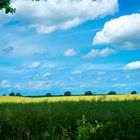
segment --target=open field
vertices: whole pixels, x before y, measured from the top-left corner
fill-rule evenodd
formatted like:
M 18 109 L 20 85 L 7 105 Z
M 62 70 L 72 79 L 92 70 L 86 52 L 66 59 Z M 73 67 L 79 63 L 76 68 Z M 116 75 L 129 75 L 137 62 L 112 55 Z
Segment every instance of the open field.
M 118 101 L 131 100 L 129 101 L 134 100 L 140 100 L 140 95 L 102 95 L 100 96 L 69 96 L 47 97 L 38 97 L 40 98 L 32 97 L 34 98 L 30 97 L 25 97 L 9 96 L 0 96 L 0 103 L 30 103 L 47 102 L 57 102 L 61 101 L 59 102 L 66 101 L 101 101 L 99 100 L 108 101 Z
M 140 140 L 140 95 L 117 95 L 111 96 L 81 96 L 59 97 L 33 98 L 21 97 L 10 97 L 0 96 L 0 139 L 3 140 L 58 140 L 120 140 Z

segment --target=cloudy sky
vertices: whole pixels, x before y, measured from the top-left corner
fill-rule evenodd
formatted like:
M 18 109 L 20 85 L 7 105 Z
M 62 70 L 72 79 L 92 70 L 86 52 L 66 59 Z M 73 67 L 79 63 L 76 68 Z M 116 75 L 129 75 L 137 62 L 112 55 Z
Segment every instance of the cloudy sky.
M 5 15 L 4 11 L 0 11 L 0 94 L 12 92 L 20 92 L 24 95 L 40 95 L 49 92 L 53 94 L 62 94 L 69 89 L 73 94 L 80 94 L 88 90 L 98 93 L 104 94 L 111 90 L 115 90 L 119 93 L 129 93 L 133 90 L 140 92 L 140 0 L 52 0 L 36 2 L 33 2 L 29 0 L 12 0 L 12 4 L 17 10 L 16 14 L 12 15 Z

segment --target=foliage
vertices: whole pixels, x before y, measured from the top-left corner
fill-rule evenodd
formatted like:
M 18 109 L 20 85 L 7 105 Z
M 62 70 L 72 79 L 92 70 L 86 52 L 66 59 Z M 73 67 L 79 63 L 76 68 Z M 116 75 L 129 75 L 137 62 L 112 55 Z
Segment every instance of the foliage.
M 92 95 L 94 94 L 90 91 L 87 91 L 83 94 L 86 95 Z
M 71 92 L 70 91 L 66 91 L 64 94 L 64 96 L 71 96 Z
M 52 96 L 51 93 L 47 93 L 46 96 L 47 97 L 51 97 Z
M 16 96 L 22 96 L 21 93 L 16 93 Z
M 11 92 L 10 94 L 9 92 L 9 96 L 15 96 L 15 93 Z
M 58 97 L 58 102 L 50 102 L 45 98 L 44 102 L 40 102 L 40 98 L 38 98 L 39 102 L 37 104 L 35 98 L 30 98 L 33 102 L 27 103 L 24 101 L 29 100 L 29 98 L 17 97 L 0 97 L 0 135 L 1 140 L 7 140 L 16 139 L 20 140 L 22 139 L 29 140 L 27 139 L 34 140 L 69 140 L 121 140 L 125 139 L 130 140 L 136 140 L 140 139 L 140 109 L 139 111 L 140 104 L 140 100 L 139 95 L 132 95 L 126 96 L 120 95 L 110 96 L 112 95 L 106 97 L 105 101 L 97 100 L 93 100 L 92 96 L 87 97 L 85 96 L 78 97 L 79 98 L 87 99 L 91 98 L 91 101 L 81 100 L 77 102 L 72 100 L 76 97 L 65 97 L 65 100 L 72 98 L 68 101 L 63 101 Z M 107 101 L 107 98 L 112 98 L 113 99 L 117 97 L 122 98 L 129 98 L 129 100 L 125 100 L 119 101 L 115 99 L 115 101 Z M 9 103 L 2 103 L 1 101 L 3 98 L 7 98 Z M 17 104 L 17 100 L 23 101 Z M 9 102 L 14 100 L 13 104 Z M 52 96 L 48 99 L 53 98 Z M 96 99 L 96 97 L 93 98 Z
M 116 95 L 116 92 L 115 91 L 111 91 L 107 94 L 110 95 Z
M 137 94 L 137 92 L 136 91 L 132 91 L 131 94 Z
M 11 0 L 0 0 L 0 10 L 3 10 L 4 9 L 6 14 L 11 13 L 12 14 L 16 12 L 16 9 L 11 6 Z
M 78 126 L 77 130 L 78 132 L 77 136 L 77 140 L 88 140 L 89 138 L 89 129 L 88 131 L 89 127 L 89 124 L 88 124 L 86 119 L 84 115 L 83 114 L 83 118 L 82 119 L 77 121 L 77 126 Z

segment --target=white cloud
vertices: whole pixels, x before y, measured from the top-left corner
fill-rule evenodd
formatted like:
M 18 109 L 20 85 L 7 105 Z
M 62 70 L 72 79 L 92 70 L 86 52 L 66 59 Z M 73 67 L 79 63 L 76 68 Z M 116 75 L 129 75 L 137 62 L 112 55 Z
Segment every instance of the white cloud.
M 17 19 L 17 17 L 23 21 L 24 21 L 24 25 L 26 25 L 30 28 L 35 28 L 37 32 L 42 33 L 49 33 L 58 30 L 64 30 L 78 25 L 86 21 L 95 19 L 103 17 L 107 15 L 111 15 L 118 11 L 118 0 L 95 0 L 97 1 L 89 0 L 49 0 L 45 1 L 43 0 L 39 2 L 33 2 L 29 0 L 14 0 L 13 4 L 12 5 L 17 8 L 17 12 L 15 15 L 4 17 L 3 15 L 0 20 L 5 22 L 10 19 L 14 19 L 13 20 Z
M 28 84 L 28 85 L 27 89 L 30 90 L 45 90 L 50 88 L 51 87 L 51 83 L 48 82 L 43 80 L 39 80 L 35 81 L 30 81 Z
M 115 88 L 116 86 L 116 88 L 121 87 L 127 87 L 128 85 L 129 84 L 121 83 L 117 83 L 119 84 L 115 84 L 111 86 Z
M 124 76 L 129 79 L 131 76 L 129 75 Z
M 48 72 L 47 72 L 43 74 L 42 77 L 48 77 L 52 74 Z
M 140 47 L 140 28 L 140 14 L 136 13 L 138 14 L 134 14 L 122 16 L 118 18 L 111 20 L 105 23 L 105 24 L 102 30 L 98 32 L 97 32 L 93 40 L 93 44 L 96 45 L 107 44 L 111 44 L 115 47 L 119 47 L 123 49 L 139 49 Z
M 134 61 L 136 62 L 127 63 L 129 64 L 125 65 L 124 70 L 138 70 L 139 69 L 140 71 L 140 61 Z
M 36 62 L 32 62 L 29 66 L 28 64 L 28 68 L 34 69 L 40 67 L 41 65 L 42 64 L 38 61 L 34 61 Z
M 73 49 L 69 49 L 64 52 L 64 56 L 71 57 L 71 56 L 75 56 L 76 55 L 76 51 Z
M 13 87 L 16 89 L 21 90 L 24 88 L 26 87 L 23 87 L 23 85 L 19 83 L 15 83 Z
M 74 75 L 78 75 L 82 73 L 82 71 L 76 70 L 78 71 L 73 71 L 72 74 Z
M 101 50 L 99 49 L 92 49 L 86 56 L 85 54 L 85 58 L 98 57 L 104 57 L 109 55 L 115 53 L 115 50 L 110 48 L 106 48 Z
M 0 88 L 8 88 L 8 89 L 12 86 L 8 83 L 10 82 L 6 80 L 2 80 L 0 84 Z
M 105 72 L 98 72 L 97 75 L 105 75 L 107 73 Z

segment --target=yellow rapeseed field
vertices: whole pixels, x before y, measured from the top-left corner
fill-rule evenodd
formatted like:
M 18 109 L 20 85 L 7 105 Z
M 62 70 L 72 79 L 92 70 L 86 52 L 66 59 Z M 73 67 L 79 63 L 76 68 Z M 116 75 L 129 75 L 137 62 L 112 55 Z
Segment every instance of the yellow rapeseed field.
M 132 100 L 140 100 L 140 95 L 101 95 L 99 96 L 68 96 L 52 97 L 41 97 L 37 98 L 39 97 L 34 98 L 30 97 L 19 97 L 13 96 L 15 97 L 11 96 L 0 96 L 0 103 L 30 103 L 47 102 L 55 102 L 72 101 L 95 101 L 93 100 L 98 101 L 115 101 Z

